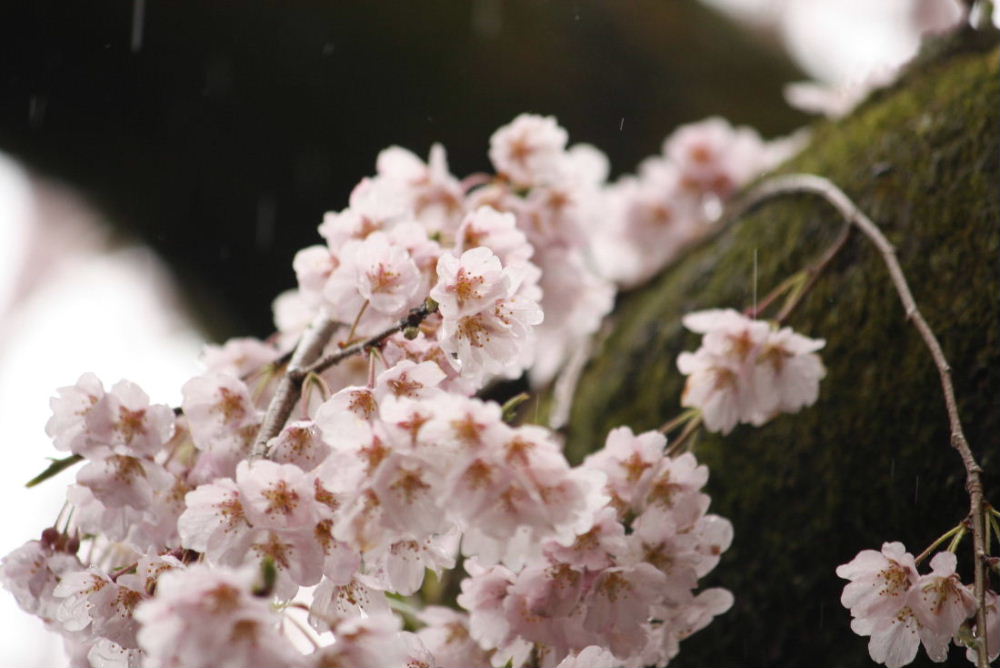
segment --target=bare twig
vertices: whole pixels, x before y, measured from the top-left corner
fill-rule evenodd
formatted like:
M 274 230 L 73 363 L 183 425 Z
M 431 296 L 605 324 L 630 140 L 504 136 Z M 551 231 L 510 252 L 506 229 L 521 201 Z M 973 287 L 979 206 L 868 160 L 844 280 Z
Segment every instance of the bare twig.
M 290 361 L 286 374 L 281 380 L 266 413 L 251 454 L 252 458 L 267 456 L 267 442 L 279 433 L 287 421 L 300 396 L 304 380 L 312 374 L 319 374 L 343 360 L 378 345 L 391 335 L 410 327 L 417 327 L 430 314 L 437 310 L 437 305 L 429 301 L 414 309 L 401 321 L 364 341 L 345 347 L 339 351 L 319 358 L 339 324 L 323 316 L 318 316 L 300 340 Z
M 829 246 L 820 259 L 816 263 L 805 270 L 806 276 L 806 282 L 794 292 L 792 297 L 782 308 L 775 319 L 780 324 L 784 322 L 799 305 L 819 279 L 822 274 L 836 256 L 843 248 L 849 239 L 853 227 L 849 221 L 844 224 L 835 241 Z
M 306 374 L 301 372 L 303 368 L 314 362 L 322 353 L 339 324 L 324 315 L 320 315 L 315 318 L 300 340 L 291 358 L 287 372 L 282 378 L 269 405 L 251 453 L 252 459 L 266 455 L 268 441 L 279 433 L 287 421 L 301 393 L 302 382 Z
M 919 310 L 895 254 L 895 249 L 878 228 L 837 186 L 827 179 L 810 174 L 790 174 L 771 178 L 752 189 L 741 203 L 745 212 L 769 199 L 790 194 L 803 193 L 817 195 L 836 208 L 846 221 L 855 227 L 870 240 L 879 252 L 901 301 L 907 318 L 913 323 L 931 354 L 939 375 L 951 432 L 951 443 L 961 457 L 966 473 L 966 486 L 970 499 L 970 515 L 973 538 L 975 596 L 977 601 L 977 664 L 980 668 L 988 666 L 986 627 L 986 580 L 985 565 L 986 551 L 983 521 L 984 506 L 980 467 L 973 455 L 964 434 L 958 412 L 949 366 L 937 338 Z
M 325 356 L 304 368 L 298 369 L 289 369 L 288 375 L 302 377 L 309 373 L 321 373 L 346 358 L 362 352 L 366 349 L 380 344 L 388 337 L 407 328 L 419 326 L 426 317 L 437 310 L 436 304 L 427 303 L 411 310 L 408 316 L 396 324 L 365 340 L 346 347 L 339 351 Z

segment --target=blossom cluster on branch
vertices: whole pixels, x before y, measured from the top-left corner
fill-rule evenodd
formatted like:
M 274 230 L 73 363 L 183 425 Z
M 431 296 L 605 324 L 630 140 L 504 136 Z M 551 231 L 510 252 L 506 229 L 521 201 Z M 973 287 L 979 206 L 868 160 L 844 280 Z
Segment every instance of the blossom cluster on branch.
M 931 573 L 918 574 L 916 561 L 901 542 L 886 542 L 880 551 L 862 550 L 852 561 L 837 567 L 837 575 L 851 581 L 844 589 L 841 602 L 852 614 L 851 628 L 861 636 L 870 636 L 869 651 L 872 659 L 891 668 L 898 668 L 913 661 L 921 644 L 933 662 L 942 662 L 947 658 L 949 646 L 954 638 L 956 644 L 968 646 L 973 630 L 962 626 L 976 612 L 976 602 L 971 588 L 963 584 L 956 573 L 957 559 L 953 551 L 938 552 L 930 561 Z M 1000 619 L 997 594 L 991 590 L 988 594 L 987 627 L 989 661 L 995 660 L 1000 652 Z M 970 647 L 965 651 L 969 662 L 977 663 L 976 651 Z
M 82 461 L 63 513 L 45 532 L 3 559 L 0 578 L 21 606 L 61 635 L 74 662 L 83 665 L 199 666 L 203 665 L 502 666 L 664 665 L 677 653 L 679 642 L 729 608 L 733 597 L 723 589 L 696 590 L 733 539 L 729 521 L 708 513 L 707 470 L 689 453 L 669 456 L 662 433 L 614 429 L 605 447 L 574 468 L 564 459 L 560 435 L 542 426 L 513 423 L 500 405 L 473 396 L 496 380 L 527 375 L 536 388 L 547 384 L 610 310 L 616 289 L 643 280 L 712 228 L 726 199 L 788 150 L 716 118 L 681 129 L 633 176 L 609 184 L 606 158 L 590 145 L 567 146 L 567 134 L 553 119 L 525 114 L 493 134 L 489 154 L 497 173 L 458 179 L 449 172 L 443 148 L 434 146 L 427 163 L 400 147 L 380 153 L 375 174 L 354 188 L 347 209 L 327 215 L 318 229 L 325 243 L 304 249 L 293 260 L 299 286 L 274 302 L 278 333 L 269 340 L 235 339 L 205 351 L 205 372 L 184 384 L 180 408 L 153 403 L 139 387 L 124 380 L 108 389 L 91 373 L 59 391 L 47 429 L 57 448 L 71 453 L 54 470 Z M 764 346 L 793 346 L 779 332 Z

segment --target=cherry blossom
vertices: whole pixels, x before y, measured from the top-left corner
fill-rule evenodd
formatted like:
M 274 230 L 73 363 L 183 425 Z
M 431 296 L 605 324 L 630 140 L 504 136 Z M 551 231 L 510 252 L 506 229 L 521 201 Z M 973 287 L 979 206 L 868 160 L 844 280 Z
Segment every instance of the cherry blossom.
M 510 373 L 517 375 L 529 364 L 533 353 L 533 327 L 543 320 L 542 312 L 535 300 L 520 293 L 523 288 L 530 288 L 530 263 L 503 268 L 495 255 L 486 247 L 478 247 L 464 252 L 460 259 L 442 255 L 438 265 L 439 281 L 429 295 L 438 302 L 442 317 L 442 349 L 456 355 L 461 364 L 461 375 L 479 380 L 488 375 Z
M 732 194 L 736 188 L 748 181 L 766 166 L 762 159 L 765 154 L 764 143 L 755 131 L 746 127 L 735 128 L 718 116 L 700 122 L 687 125 L 678 129 L 664 142 L 663 154 L 679 168 L 684 186 L 703 193 L 708 193 L 725 198 Z
M 477 246 L 462 253 L 460 257 L 448 254 L 442 255 L 437 264 L 438 282 L 429 294 L 439 304 L 439 309 L 445 318 L 456 320 L 464 316 L 474 315 L 491 306 L 496 300 L 507 296 L 509 289 L 509 280 L 498 257 L 489 248 Z
M 466 216 L 459 227 L 456 238 L 456 251 L 463 253 L 474 248 L 483 247 L 490 249 L 500 260 L 504 267 L 529 261 L 535 250 L 532 244 L 528 242 L 524 232 L 517 228 L 517 217 L 509 212 L 500 212 L 490 206 L 481 206 Z
M 450 173 L 443 146 L 434 145 L 426 162 L 399 146 L 380 153 L 372 176 L 360 180 L 344 209 L 326 215 L 318 231 L 324 242 L 299 251 L 292 262 L 299 286 L 274 300 L 276 335 L 266 341 L 244 338 L 205 348 L 205 372 L 184 383 L 180 408 L 156 404 L 136 385 L 123 380 L 107 390 L 93 373 L 58 391 L 46 429 L 58 448 L 85 459 L 66 495 L 72 510 L 45 534 L 3 558 L 0 579 L 22 606 L 59 632 L 76 662 L 115 665 L 517 666 L 664 665 L 677 653 L 680 642 L 730 607 L 733 596 L 723 589 L 697 590 L 734 539 L 730 522 L 708 512 L 707 469 L 689 453 L 669 458 L 663 435 L 620 427 L 579 467 L 567 462 L 562 435 L 538 424 L 508 424 L 499 404 L 474 396 L 498 380 L 526 377 L 538 391 L 562 379 L 572 357 L 578 363 L 613 305 L 617 287 L 645 280 L 707 230 L 713 208 L 772 161 L 774 150 L 750 132 L 710 122 L 681 132 L 632 176 L 608 185 L 609 161 L 591 145 L 567 146 L 568 134 L 550 117 L 525 114 L 495 132 L 489 145 L 496 174 L 460 180 Z M 823 368 L 816 353 L 823 343 L 724 310 L 688 315 L 684 324 L 705 336 L 701 348 L 678 364 L 690 374 L 686 405 L 699 407 L 709 428 L 728 430 L 741 421 L 759 425 L 778 412 L 793 412 L 816 401 Z M 279 426 L 261 436 L 262 415 L 281 400 L 286 362 L 310 324 L 326 318 L 341 326 L 319 354 L 335 353 L 388 329 L 363 352 L 309 377 Z M 932 653 L 968 604 L 952 565 L 940 558 L 929 576 L 913 576 L 914 597 L 903 605 Z M 427 605 L 438 585 L 425 576 L 456 569 L 461 552 L 467 577 L 457 576 L 459 610 Z M 315 646 L 309 655 L 298 651 L 290 638 L 304 632 Z M 403 632 L 399 611 L 425 625 L 415 633 Z M 718 391 L 723 369 L 733 373 L 732 391 Z M 306 609 L 311 629 L 296 629 L 296 618 Z M 263 454 L 250 450 L 259 437 L 268 439 Z M 89 546 L 77 556 L 81 534 Z
M 310 420 L 301 420 L 291 422 L 284 427 L 278 435 L 268 443 L 268 451 L 271 459 L 281 464 L 292 464 L 305 471 L 309 471 L 317 467 L 324 461 L 331 451 L 330 447 L 322 438 L 322 434 L 316 423 Z
M 972 592 L 960 582 L 956 569 L 957 559 L 953 552 L 940 552 L 933 557 L 930 563 L 932 573 L 920 576 L 911 595 L 911 607 L 918 622 L 919 634 L 923 646 L 933 661 L 940 662 L 946 660 L 949 644 L 962 622 L 975 613 L 976 605 Z
M 163 666 L 246 666 L 253 665 L 288 666 L 300 663 L 302 659 L 284 636 L 278 632 L 277 621 L 266 600 L 252 595 L 254 576 L 251 571 L 240 572 L 198 565 L 185 569 L 168 572 L 158 579 L 155 597 L 136 607 L 135 618 L 141 627 L 138 633 L 138 643 L 150 661 Z
M 58 540 L 63 543 L 68 543 L 67 537 L 60 536 L 50 529 L 46 531 L 56 536 L 43 537 L 41 541 L 35 540 L 29 541 L 0 560 L 0 581 L 14 596 L 19 606 L 27 612 L 48 620 L 55 619 L 58 602 L 52 594 L 60 580 L 61 576 L 72 571 L 78 571 L 82 566 L 74 554 L 61 550 L 54 542 Z
M 128 455 L 153 455 L 170 439 L 173 428 L 173 412 L 166 405 L 150 405 L 148 396 L 136 385 L 127 381 L 120 381 L 106 394 L 100 381 L 92 374 L 84 374 L 74 386 L 59 389 L 60 396 L 51 400 L 53 414 L 46 426 L 47 433 L 53 437 L 56 447 L 90 458 L 98 458 L 112 451 Z
M 851 581 L 845 588 L 840 602 L 852 612 L 851 628 L 857 635 L 870 636 L 869 651 L 872 659 L 891 668 L 896 668 L 912 662 L 921 643 L 932 661 L 941 662 L 947 658 L 949 644 L 963 622 L 975 613 L 975 600 L 970 590 L 960 582 L 956 571 L 956 556 L 950 552 L 940 552 L 931 559 L 931 573 L 918 576 L 913 558 L 900 542 L 884 543 L 881 551 L 863 550 L 852 561 L 837 568 L 837 575 Z
M 406 149 L 396 146 L 384 150 L 378 155 L 376 168 L 379 177 L 390 184 L 398 191 L 408 210 L 431 232 L 453 232 L 461 215 L 463 194 L 461 184 L 449 171 L 444 147 L 435 143 L 431 148 L 427 164 Z
M 269 364 L 273 363 L 280 353 L 274 346 L 260 340 L 248 337 L 230 339 L 220 346 L 209 344 L 204 347 L 201 356 L 201 361 L 209 372 L 225 374 L 238 377 L 243 377 L 261 371 Z
M 554 118 L 528 114 L 522 114 L 509 124 L 498 129 L 490 139 L 490 158 L 499 173 L 504 175 L 517 185 L 528 186 L 543 184 L 557 173 L 559 162 L 567 143 L 567 132 L 559 126 Z
M 852 561 L 837 567 L 837 576 L 850 580 L 850 584 L 845 586 L 840 602 L 857 617 L 891 617 L 906 604 L 911 587 L 916 583 L 918 577 L 913 557 L 900 542 L 888 542 L 883 544 L 881 551 L 863 550 Z
M 345 322 L 351 322 L 364 304 L 368 304 L 374 310 L 391 318 L 398 318 L 422 300 L 416 291 L 419 287 L 419 270 L 406 249 L 392 243 L 390 237 L 381 232 L 374 232 L 363 240 L 350 242 L 343 247 L 341 263 L 333 272 L 323 288 L 323 294 L 334 316 Z
M 682 398 L 682 405 L 700 409 L 706 426 L 711 430 L 729 433 L 737 423 L 763 424 L 780 412 L 794 412 L 817 401 L 819 381 L 825 376 L 825 369 L 815 351 L 823 347 L 824 341 L 810 339 L 785 328 L 775 331 L 765 322 L 751 319 L 731 309 L 718 309 L 689 314 L 682 320 L 688 329 L 704 334 L 702 346 L 694 353 L 686 352 L 679 355 L 677 363 L 680 371 L 689 376 Z
M 364 617 L 345 618 L 332 629 L 337 640 L 332 644 L 318 649 L 310 656 L 306 658 L 308 665 L 320 667 L 325 666 L 342 666 L 346 668 L 365 668 L 371 666 L 402 666 L 406 663 L 409 653 L 407 644 L 400 632 L 401 626 L 399 619 L 392 614 L 382 613 Z
M 237 462 L 248 454 L 260 424 L 260 415 L 245 384 L 237 378 L 221 374 L 207 374 L 190 379 L 182 389 L 184 399 L 182 405 L 190 430 L 194 445 L 203 453 L 198 462 L 198 478 L 208 481 L 220 476 L 234 475 Z
M 464 668 L 470 666 L 491 666 L 489 653 L 483 649 L 472 639 L 469 628 L 469 619 L 468 614 L 441 606 L 428 606 L 420 613 L 420 620 L 426 625 L 416 633 L 433 658 L 439 668 Z
M 350 241 L 362 241 L 375 231 L 386 231 L 406 217 L 406 206 L 397 188 L 383 181 L 367 178 L 360 181 L 352 191 L 349 198 L 349 207 L 338 213 L 327 213 L 318 229 L 319 233 L 327 242 L 329 248 L 339 260 L 344 246 Z
M 186 496 L 186 509 L 177 521 L 182 546 L 207 555 L 213 562 L 229 565 L 238 564 L 249 547 L 253 537 L 252 527 L 246 517 L 242 495 L 234 480 L 227 478 L 220 478 L 213 482 L 200 486 Z
M 136 577 L 131 578 L 136 587 L 130 587 L 111 580 L 107 575 L 95 569 L 90 569 L 65 573 L 53 591 L 53 597 L 63 599 L 55 614 L 58 620 L 67 631 L 80 631 L 90 626 L 93 635 L 107 638 L 123 647 L 132 648 L 136 646 L 135 634 L 138 628 L 137 620 L 133 616 L 137 604 L 145 598 L 141 584 Z
M 100 414 L 109 412 L 109 406 L 101 401 L 105 395 L 103 384 L 93 373 L 86 373 L 81 376 L 76 385 L 58 389 L 59 396 L 51 398 L 50 405 L 53 413 L 46 425 L 46 433 L 53 438 L 54 444 L 57 449 L 70 451 L 74 454 L 85 456 L 106 445 L 111 437 L 110 429 L 111 419 L 110 415 L 104 415 L 102 419 L 95 420 Z M 96 422 L 104 428 L 104 433 L 91 433 L 91 425 Z

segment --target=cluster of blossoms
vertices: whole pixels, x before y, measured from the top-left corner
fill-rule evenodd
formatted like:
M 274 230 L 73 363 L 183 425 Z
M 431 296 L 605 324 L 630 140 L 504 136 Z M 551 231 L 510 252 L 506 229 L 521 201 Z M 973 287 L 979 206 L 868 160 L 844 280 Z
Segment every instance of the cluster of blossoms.
M 920 575 L 914 558 L 900 542 L 886 542 L 880 551 L 862 550 L 852 561 L 837 568 L 837 575 L 851 581 L 845 586 L 841 599 L 842 604 L 849 609 L 853 618 L 850 628 L 860 635 L 870 637 L 869 652 L 872 659 L 891 668 L 897 668 L 913 661 L 921 643 L 930 658 L 936 662 L 946 661 L 950 642 L 962 645 L 972 636 L 969 629 L 962 626 L 976 613 L 976 602 L 970 587 L 962 584 L 956 571 L 956 555 L 951 551 L 937 553 L 930 562 L 931 572 Z M 997 610 L 1000 600 L 995 592 L 987 591 L 987 629 L 989 662 L 995 660 L 1000 653 L 1000 615 Z M 969 648 L 966 655 L 970 662 L 977 663 L 975 649 Z
M 568 465 L 556 436 L 543 427 L 507 425 L 498 405 L 441 389 L 448 377 L 435 362 L 404 359 L 377 375 L 370 386 L 347 386 L 320 403 L 311 416 L 291 422 L 270 442 L 269 458 L 246 459 L 249 435 L 260 424 L 258 407 L 241 379 L 215 370 L 186 384 L 182 415 L 149 403 L 132 385 L 121 383 L 109 393 L 89 374 L 54 400 L 50 432 L 87 460 L 72 490 L 75 529 L 93 543 L 85 560 L 76 556 L 80 541 L 54 529 L 5 558 L 1 576 L 21 604 L 63 634 L 72 653 L 94 665 L 481 665 L 568 664 L 594 644 L 610 662 L 625 665 L 665 664 L 677 651 L 678 642 L 732 605 L 728 591 L 714 589 L 695 594 L 698 579 L 713 569 L 732 538 L 729 522 L 706 512 L 709 498 L 700 491 L 708 475 L 689 453 L 673 459 L 664 454 L 665 438 L 654 431 L 636 436 L 626 427 L 611 431 L 606 447 L 575 468 Z M 411 595 L 421 590 L 426 572 L 453 568 L 460 553 L 466 560 L 459 602 L 467 612 L 431 606 L 421 612 L 422 629 L 416 634 L 403 632 L 385 594 Z M 333 641 L 305 655 L 281 631 L 284 612 L 301 593 L 310 593 L 309 620 L 317 634 L 332 632 Z M 263 590 L 257 572 L 262 561 L 276 570 Z M 132 444 L 118 440 L 127 424 Z M 120 418 L 108 420 L 107 406 L 115 407 Z
M 677 654 L 679 641 L 701 628 L 732 605 L 732 595 L 724 589 L 710 589 L 694 595 L 698 579 L 713 569 L 732 540 L 732 526 L 722 517 L 705 514 L 710 499 L 699 491 L 707 480 L 707 468 L 698 465 L 690 452 L 674 459 L 662 455 L 666 438 L 653 431 L 636 436 L 626 426 L 611 431 L 603 449 L 588 457 L 580 469 L 604 474 L 609 503 L 600 509 L 587 530 L 567 539 L 552 538 L 539 542 L 539 551 L 519 570 L 512 570 L 510 561 L 489 566 L 479 556 L 465 564 L 471 576 L 463 582 L 458 602 L 469 611 L 470 635 L 483 646 L 495 650 L 500 659 L 522 665 L 534 647 L 541 665 L 554 665 L 568 656 L 578 659 L 591 644 L 603 648 L 603 662 L 594 665 L 664 665 Z
M 800 138 L 796 136 L 766 143 L 752 128 L 744 127 L 734 128 L 721 118 L 714 117 L 701 122 L 681 127 L 664 141 L 661 154 L 646 159 L 640 166 L 637 175 L 624 177 L 607 187 L 601 224 L 596 235 L 600 242 L 594 246 L 595 257 L 603 272 L 619 285 L 630 286 L 643 282 L 676 257 L 691 243 L 703 237 L 720 215 L 726 202 L 743 186 L 799 149 Z
M 319 308 L 354 327 L 359 337 L 374 333 L 421 302 L 433 285 L 432 298 L 449 294 L 441 328 L 427 326 L 418 346 L 425 357 L 440 351 L 459 355 L 448 371 L 481 386 L 489 376 L 516 376 L 525 370 L 536 388 L 551 382 L 574 349 L 596 331 L 612 305 L 617 286 L 632 286 L 652 275 L 710 229 L 725 202 L 742 186 L 789 155 L 796 143 L 783 140 L 766 143 L 750 128 L 734 128 L 718 117 L 680 128 L 665 141 L 663 155 L 646 160 L 637 175 L 608 183 L 608 159 L 597 149 L 584 143 L 567 147 L 567 133 L 552 118 L 524 114 L 492 135 L 489 154 L 497 175 L 473 175 L 461 180 L 450 173 L 443 148 L 435 144 L 426 163 L 407 150 L 393 146 L 379 154 L 375 175 L 362 181 L 351 194 L 349 208 L 327 215 L 319 230 L 327 243 L 301 250 L 294 262 L 299 287 L 281 296 L 275 304 L 277 326 L 287 340 L 295 340 Z M 537 303 L 545 315 L 544 322 L 530 303 Z
M 820 380 L 825 376 L 825 369 L 816 351 L 825 346 L 825 341 L 805 337 L 786 327 L 778 329 L 765 321 L 752 319 L 732 309 L 695 312 L 684 317 L 683 324 L 690 330 L 704 335 L 701 347 L 693 353 L 684 352 L 677 359 L 678 370 L 689 377 L 682 398 L 682 405 L 699 409 L 707 429 L 727 434 L 739 423 L 749 423 L 759 427 L 780 412 L 795 412 L 817 401 Z
M 500 406 L 473 396 L 494 380 L 528 375 L 536 387 L 550 383 L 577 344 L 596 331 L 617 289 L 648 276 L 706 230 L 725 198 L 775 160 L 777 149 L 716 119 L 680 129 L 638 176 L 607 184 L 607 159 L 591 146 L 566 147 L 567 135 L 551 118 L 524 115 L 495 133 L 489 150 L 497 175 L 458 179 L 449 173 L 442 147 L 434 146 L 427 164 L 401 147 L 379 155 L 376 174 L 353 189 L 348 209 L 327 215 L 319 230 L 326 243 L 300 251 L 293 262 L 299 286 L 274 302 L 278 334 L 270 340 L 236 339 L 205 352 L 205 372 L 184 384 L 181 407 L 153 404 L 139 388 L 124 380 L 108 390 L 90 373 L 58 392 L 46 430 L 71 461 L 85 461 L 69 491 L 66 518 L 2 560 L 0 578 L 22 606 L 62 635 L 74 662 L 81 665 L 560 666 L 667 664 L 683 639 L 729 608 L 733 597 L 723 589 L 696 590 L 733 539 L 729 521 L 708 513 L 707 470 L 690 455 L 667 456 L 663 434 L 613 430 L 604 448 L 575 468 L 566 461 L 559 436 L 543 426 L 509 424 Z M 288 355 L 326 322 L 323 356 L 375 339 L 342 362 L 302 376 L 303 393 L 292 398 L 291 418 L 269 430 L 273 409 L 286 395 Z M 766 335 L 755 352 L 781 380 L 801 372 L 784 358 L 802 345 L 784 330 Z M 767 404 L 768 410 L 789 409 L 782 398 Z M 416 632 L 403 631 L 401 609 Z M 429 571 L 445 581 L 425 583 Z

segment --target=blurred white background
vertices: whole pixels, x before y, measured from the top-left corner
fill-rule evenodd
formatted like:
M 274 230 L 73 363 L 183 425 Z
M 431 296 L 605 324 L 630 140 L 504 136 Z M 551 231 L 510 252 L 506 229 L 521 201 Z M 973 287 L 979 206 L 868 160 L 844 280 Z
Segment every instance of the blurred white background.
M 136 247 L 111 249 L 104 229 L 85 205 L 70 193 L 31 181 L 20 167 L 0 153 L 0 422 L 4 431 L 3 463 L 0 467 L 0 497 L 3 503 L 0 555 L 5 555 L 39 534 L 54 521 L 64 501 L 65 489 L 74 474 L 69 471 L 31 490 L 23 485 L 48 465 L 47 458 L 67 455 L 54 449 L 43 429 L 49 416 L 48 400 L 56 388 L 73 384 L 82 373 L 93 370 L 108 386 L 124 377 L 139 383 L 155 401 L 178 404 L 181 384 L 196 372 L 202 338 L 179 309 L 162 265 L 149 251 Z M 13 597 L 5 591 L 0 595 L 0 665 L 30 667 L 66 665 L 60 639 L 44 630 L 41 621 L 20 611 Z

